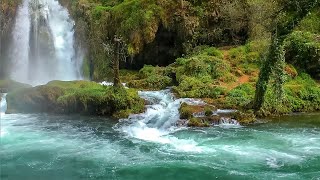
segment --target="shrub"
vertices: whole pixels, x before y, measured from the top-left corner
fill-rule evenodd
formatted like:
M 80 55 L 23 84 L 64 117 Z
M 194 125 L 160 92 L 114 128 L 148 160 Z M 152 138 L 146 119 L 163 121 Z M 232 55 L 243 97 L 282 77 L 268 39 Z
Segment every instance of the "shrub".
M 320 78 L 320 61 L 319 63 L 320 55 L 320 47 L 319 36 L 316 35 L 308 32 L 296 31 L 289 35 L 285 41 L 284 45 L 286 61 L 292 64 L 296 67 L 303 71 L 307 72 L 315 78 Z
M 229 106 L 238 107 L 243 107 L 249 104 L 253 99 L 255 90 L 252 84 L 246 83 L 245 83 L 233 89 L 229 92 L 228 93 L 226 98 L 226 102 Z

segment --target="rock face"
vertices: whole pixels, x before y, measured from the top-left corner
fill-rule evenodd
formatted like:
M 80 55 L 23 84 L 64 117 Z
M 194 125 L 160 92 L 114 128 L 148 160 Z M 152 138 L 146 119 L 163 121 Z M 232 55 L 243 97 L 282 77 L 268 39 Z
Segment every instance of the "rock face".
M 26 88 L 9 93 L 7 97 L 7 102 L 8 108 L 7 113 L 44 113 L 67 114 L 77 113 L 89 115 L 102 115 L 120 117 L 125 117 L 132 113 L 138 113 L 144 110 L 144 101 L 140 98 L 135 90 L 130 89 L 107 87 L 101 85 L 93 82 L 83 81 L 64 82 L 62 81 L 52 81 L 46 85 L 30 88 Z
M 205 1 L 201 2 L 195 1 L 183 1 L 160 0 L 144 2 L 145 1 L 133 1 L 129 3 L 122 1 L 82 1 L 76 0 L 72 1 L 64 0 L 58 0 L 61 4 L 69 9 L 69 12 L 75 21 L 75 36 L 76 46 L 86 50 L 83 55 L 85 60 L 87 61 L 86 66 L 90 67 L 90 77 L 95 80 L 100 80 L 105 79 L 110 70 L 108 63 L 110 61 L 107 57 L 102 45 L 102 40 L 112 39 L 116 33 L 124 38 L 128 46 L 127 50 L 129 55 L 125 62 L 121 64 L 121 68 L 130 69 L 138 69 L 142 68 L 144 64 L 164 66 L 171 64 L 176 58 L 189 53 L 190 49 L 199 44 L 222 45 L 230 45 L 241 44 L 246 41 L 248 34 L 248 16 L 244 13 L 246 8 L 239 2 L 229 2 L 219 1 L 211 2 Z M 229 14 L 235 11 L 239 12 L 235 18 Z
M 9 46 L 8 45 L 10 41 L 10 35 L 12 31 L 14 24 L 15 20 L 13 19 L 15 18 L 18 7 L 21 2 L 21 0 L 17 0 L 13 1 L 9 0 L 1 0 L 0 7 L 0 78 L 5 78 L 8 74 L 8 65 L 9 67 L 8 56 L 7 51 Z

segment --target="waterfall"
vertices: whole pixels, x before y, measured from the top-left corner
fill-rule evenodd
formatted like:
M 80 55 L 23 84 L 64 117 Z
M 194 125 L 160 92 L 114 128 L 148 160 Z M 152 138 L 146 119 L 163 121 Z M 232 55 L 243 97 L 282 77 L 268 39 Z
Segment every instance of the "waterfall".
M 66 8 L 62 7 L 57 0 L 24 0 L 17 13 L 15 27 L 12 33 L 11 53 L 10 62 L 12 62 L 11 74 L 11 78 L 18 81 L 35 85 L 45 83 L 52 80 L 75 80 L 81 78 L 80 71 L 80 65 L 82 60 L 76 56 L 74 45 L 74 22 L 70 17 Z
M 166 140 L 160 136 L 167 135 L 174 130 L 173 128 L 175 124 L 179 119 L 179 112 L 178 110 L 180 106 L 180 100 L 175 100 L 173 96 L 168 89 L 162 91 L 149 91 L 139 92 L 139 95 L 151 104 L 146 106 L 146 112 L 141 114 L 132 115 L 128 118 L 130 119 L 122 120 L 121 121 L 120 129 L 131 137 L 134 137 L 140 139 L 151 141 L 158 141 L 162 142 Z
M 2 115 L 3 117 L 7 108 L 6 97 L 7 94 L 1 94 L 0 92 L 0 137 L 2 137 L 6 132 L 2 125 L 1 126 Z
M 7 108 L 6 98 L 6 94 L 0 94 L 1 95 L 0 99 L 1 97 L 0 102 L 0 117 L 4 114 Z

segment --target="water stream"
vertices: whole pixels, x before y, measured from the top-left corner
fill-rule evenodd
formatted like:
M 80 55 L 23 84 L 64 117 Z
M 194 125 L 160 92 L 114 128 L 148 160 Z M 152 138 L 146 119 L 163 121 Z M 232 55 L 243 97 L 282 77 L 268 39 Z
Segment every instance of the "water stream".
M 138 180 L 150 179 L 157 180 L 170 179 L 174 180 L 217 179 L 320 179 L 320 114 L 307 114 L 293 115 L 270 120 L 270 122 L 247 127 L 240 126 L 236 121 L 224 119 L 218 124 L 209 128 L 188 128 L 184 126 L 178 126 L 179 114 L 178 110 L 182 102 L 193 104 L 204 104 L 200 101 L 192 99 L 176 99 L 168 90 L 139 92 L 140 96 L 148 102 L 145 113 L 132 115 L 127 119 L 117 120 L 101 117 L 90 117 L 74 115 L 65 116 L 59 115 L 35 114 L 5 114 L 7 106 L 6 101 L 6 94 L 2 94 L 0 105 L 0 180 L 41 179 L 51 180 L 62 179 L 74 180 L 83 179 Z M 57 0 L 24 0 L 17 13 L 16 24 L 12 33 L 13 37 L 11 62 L 13 62 L 11 77 L 15 80 L 36 85 L 45 83 L 51 80 L 73 80 L 81 78 L 79 71 L 81 64 L 81 59 L 76 56 L 74 48 L 74 24 L 66 9 L 59 4 Z M 214 113 L 227 113 L 231 110 L 219 110 Z
M 141 96 L 147 99 L 150 103 L 145 114 L 131 116 L 129 121 L 124 119 L 119 123 L 114 120 L 106 118 L 75 116 L 65 116 L 38 114 L 1 114 L 1 149 L 0 153 L 1 169 L 1 179 L 140 179 L 228 179 L 320 179 L 320 114 L 295 115 L 276 119 L 268 123 L 259 124 L 249 127 L 227 128 L 220 126 L 208 128 L 178 128 L 174 125 L 177 120 L 178 100 L 173 99 L 169 92 L 163 91 L 157 92 L 142 92 Z M 2 110 L 5 104 L 4 99 L 1 103 Z

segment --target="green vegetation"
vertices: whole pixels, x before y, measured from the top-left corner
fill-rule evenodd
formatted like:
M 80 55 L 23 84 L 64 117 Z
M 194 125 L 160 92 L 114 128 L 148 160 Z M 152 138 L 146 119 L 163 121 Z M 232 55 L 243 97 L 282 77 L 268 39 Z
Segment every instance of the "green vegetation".
M 271 1 L 253 0 L 237 0 L 233 1 L 213 0 L 182 0 L 178 1 L 166 0 L 61 0 L 69 9 L 76 22 L 76 39 L 79 44 L 86 46 L 87 52 L 82 69 L 85 76 L 97 81 L 110 80 L 114 74 L 119 85 L 122 80 L 131 88 L 146 90 L 157 90 L 171 87 L 177 97 L 200 98 L 215 107 L 237 109 L 241 110 L 235 117 L 245 123 L 251 123 L 255 114 L 260 116 L 277 115 L 293 112 L 319 111 L 319 84 L 316 80 L 320 80 L 320 6 L 319 1 L 313 0 L 279 0 Z M 106 87 L 81 81 L 72 83 L 58 82 L 52 82 L 44 86 L 19 91 L 40 99 L 41 103 L 50 100 L 61 109 L 53 109 L 60 112 L 81 110 L 90 114 L 108 114 L 116 116 L 125 116 L 133 112 L 141 111 L 143 103 L 134 90 L 125 90 L 121 87 L 117 88 Z M 212 117 L 212 107 L 193 107 L 183 103 L 180 109 L 182 119 L 189 119 L 189 126 L 206 126 L 216 120 L 193 118 L 192 114 L 196 112 L 205 112 L 206 116 Z M 124 46 L 115 48 L 112 43 L 116 37 L 121 39 Z M 116 53 L 110 54 L 104 45 L 110 45 Z M 120 53 L 124 58 L 117 57 Z
M 261 115 L 267 116 L 275 114 L 283 114 L 293 112 L 311 112 L 320 110 L 320 87 L 309 75 L 302 73 L 297 77 L 288 81 L 284 86 L 285 94 L 283 101 L 279 103 L 275 100 L 275 96 L 269 88 L 266 95 L 266 100 L 260 112 L 260 116 Z
M 292 64 L 296 67 L 303 71 L 307 72 L 315 78 L 320 78 L 320 60 L 319 62 L 320 56 L 320 34 L 313 34 L 309 32 L 297 31 L 295 31 L 287 37 L 284 44 L 284 48 L 286 53 L 286 58 L 288 62 Z
M 128 86 L 134 88 L 141 89 L 156 90 L 163 89 L 167 87 L 172 85 L 172 79 L 169 77 L 167 75 L 164 68 L 149 66 L 150 65 L 146 65 L 139 71 L 138 78 L 139 79 L 133 80 L 128 82 Z
M 8 103 L 8 113 L 17 112 L 28 112 L 26 113 L 35 112 L 58 113 L 66 114 L 64 113 L 79 113 L 93 115 L 107 115 L 122 118 L 127 116 L 132 113 L 139 113 L 144 110 L 144 101 L 138 95 L 137 91 L 130 89 L 111 87 L 105 87 L 97 83 L 86 81 L 73 81 L 69 82 L 59 81 L 52 81 L 46 85 L 22 89 L 9 93 L 7 97 Z
M 226 106 L 230 108 L 234 108 L 245 107 L 251 103 L 253 99 L 255 90 L 254 85 L 251 83 L 245 83 L 229 91 L 226 97 Z
M 197 118 L 191 118 L 188 122 L 188 126 L 191 127 L 208 127 L 210 126 L 209 122 L 203 119 Z

